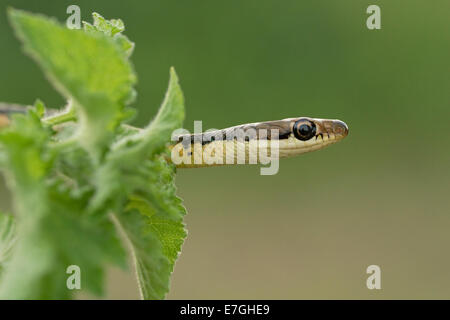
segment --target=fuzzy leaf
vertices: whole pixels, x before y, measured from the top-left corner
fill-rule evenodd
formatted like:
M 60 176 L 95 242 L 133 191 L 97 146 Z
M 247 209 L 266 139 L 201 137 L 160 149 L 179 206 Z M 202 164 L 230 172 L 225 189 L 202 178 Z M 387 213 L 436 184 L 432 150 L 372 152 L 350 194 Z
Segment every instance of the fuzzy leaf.
M 184 116 L 184 100 L 175 71 L 172 69 L 168 89 L 162 105 L 155 119 L 142 131 L 124 138 L 115 147 L 111 156 L 111 163 L 115 163 L 114 168 L 124 168 L 119 171 L 114 171 L 111 167 L 103 172 L 98 182 L 109 178 L 110 184 L 101 183 L 111 189 L 104 190 L 105 195 L 125 187 L 130 195 L 124 212 L 119 212 L 118 218 L 130 241 L 133 248 L 141 296 L 145 299 L 163 299 L 168 292 L 170 276 L 174 268 L 174 264 L 186 236 L 183 223 L 183 217 L 186 213 L 180 199 L 176 197 L 176 191 L 174 182 L 175 170 L 173 166 L 168 164 L 160 154 L 170 139 L 172 131 L 181 126 Z
M 72 298 L 73 292 L 66 287 L 66 268 L 75 264 L 81 268 L 81 287 L 101 295 L 103 288 L 103 271 L 107 264 L 124 265 L 125 257 L 112 217 L 121 225 L 133 248 L 142 297 L 146 299 L 163 299 L 169 288 L 169 280 L 186 234 L 183 223 L 185 210 L 175 192 L 175 167 L 166 162 L 167 145 L 173 130 L 181 127 L 184 116 L 184 100 L 175 71 L 171 68 L 169 87 L 162 105 L 155 119 L 144 129 L 125 127 L 124 122 L 131 114 L 126 105 L 135 94 L 132 87 L 136 80 L 128 58 L 134 46 L 122 33 L 124 28 L 122 20 L 107 20 L 95 13 L 93 25 L 85 23 L 85 30 L 70 30 L 50 19 L 16 10 L 9 10 L 10 19 L 27 52 L 37 61 L 56 89 L 70 101 L 70 110 L 42 119 L 46 107 L 39 101 L 25 114 L 13 116 L 8 126 L 0 131 L 0 165 L 14 198 L 14 207 L 17 218 L 17 242 L 7 263 L 0 260 L 0 264 L 6 267 L 0 280 L 0 298 L 31 299 L 55 299 Z
M 83 22 L 85 31 L 90 32 L 100 32 L 112 37 L 116 42 L 129 57 L 132 53 L 134 48 L 134 43 L 132 42 L 125 36 L 121 33 L 125 30 L 124 24 L 121 19 L 114 19 L 108 20 L 103 17 L 94 11 L 93 16 L 94 24 L 92 25 L 86 22 Z
M 82 287 L 96 294 L 102 294 L 103 269 L 107 262 L 125 266 L 125 255 L 113 225 L 106 213 L 101 211 L 91 212 L 87 211 L 90 193 L 75 192 L 65 187 L 65 182 L 60 175 L 54 175 L 53 167 L 58 160 L 54 150 L 50 147 L 52 131 L 41 123 L 39 116 L 34 110 L 30 110 L 26 115 L 15 115 L 10 126 L 0 132 L 0 141 L 5 153 L 5 171 L 8 184 L 14 195 L 14 205 L 20 222 L 17 227 L 17 244 L 1 279 L 0 298 L 17 299 L 60 299 L 72 297 L 73 292 L 65 286 L 67 277 L 66 270 L 69 265 L 78 265 L 84 274 L 81 280 Z
M 151 171 L 155 175 L 149 174 L 148 184 L 157 189 L 161 189 L 156 198 L 154 193 L 150 193 L 154 196 L 132 195 L 124 212 L 117 216 L 131 244 L 136 267 L 140 292 L 143 299 L 163 299 L 169 290 L 170 276 L 173 271 L 175 262 L 181 250 L 182 245 L 187 234 L 182 221 L 185 211 L 180 199 L 176 197 L 173 179 L 173 168 L 162 159 L 158 163 L 160 169 Z M 172 172 L 172 179 L 169 184 L 164 178 L 164 171 Z M 161 176 L 157 177 L 158 172 Z
M 11 255 L 13 246 L 15 245 L 16 239 L 16 225 L 14 221 L 13 216 L 0 213 L 0 278 L 4 267 L 8 261 Z
M 136 81 L 133 69 L 127 59 L 127 55 L 123 50 L 111 37 L 101 33 L 87 33 L 80 30 L 71 30 L 51 19 L 17 10 L 9 10 L 9 15 L 18 36 L 24 44 L 25 50 L 36 60 L 55 87 L 63 96 L 73 101 L 80 117 L 81 125 L 78 133 L 80 142 L 91 152 L 98 156 L 105 144 L 112 139 L 112 133 L 118 124 L 125 106 L 134 95 L 132 87 Z

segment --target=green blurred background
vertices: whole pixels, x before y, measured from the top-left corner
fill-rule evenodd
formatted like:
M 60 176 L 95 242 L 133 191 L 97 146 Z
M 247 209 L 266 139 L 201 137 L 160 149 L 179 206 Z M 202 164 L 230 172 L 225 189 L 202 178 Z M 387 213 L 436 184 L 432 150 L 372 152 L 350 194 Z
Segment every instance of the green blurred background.
M 58 1 L 0 1 L 0 101 L 30 104 L 39 97 L 52 107 L 62 106 L 64 101 L 49 84 L 33 61 L 24 55 L 6 19 L 6 6 L 44 13 L 65 22 L 67 5 L 79 4 L 84 20 L 91 21 L 90 14 L 94 10 L 109 18 L 121 17 L 126 25 L 126 33 L 137 45 L 132 59 L 139 76 L 136 125 L 145 125 L 155 113 L 167 87 L 169 66 L 175 66 L 186 98 L 187 119 L 184 126 L 192 131 L 194 120 L 202 120 L 204 129 L 226 127 L 242 123 L 305 116 L 342 119 L 350 126 L 350 134 L 344 141 L 325 150 L 281 161 L 279 174 L 261 177 L 258 166 L 239 166 L 179 170 L 177 177 L 179 192 L 188 210 L 186 221 L 189 234 L 173 274 L 170 298 L 212 299 L 219 298 L 295 299 L 334 298 L 349 299 L 450 298 L 450 196 L 450 140 L 449 127 L 450 105 L 450 2 L 446 0 L 349 1 L 317 0 L 141 1 Z M 109 273 L 107 298 L 138 298 L 133 274 L 113 269 Z M 382 29 L 371 31 L 366 28 L 366 9 L 371 3 L 381 6 Z M 382 290 L 366 289 L 366 268 L 373 264 L 380 265 L 382 273 Z M 6 189 L 1 187 L 1 207 L 7 207 L 10 201 Z

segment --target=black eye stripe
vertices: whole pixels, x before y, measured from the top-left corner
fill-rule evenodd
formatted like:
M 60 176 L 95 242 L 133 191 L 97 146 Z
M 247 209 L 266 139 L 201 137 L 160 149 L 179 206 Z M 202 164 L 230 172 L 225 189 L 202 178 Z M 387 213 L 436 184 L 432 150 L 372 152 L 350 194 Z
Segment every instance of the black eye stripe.
M 315 136 L 316 132 L 316 128 L 315 123 L 311 121 L 306 119 L 300 119 L 294 123 L 293 129 L 293 133 L 296 138 L 302 141 L 306 141 L 310 139 Z

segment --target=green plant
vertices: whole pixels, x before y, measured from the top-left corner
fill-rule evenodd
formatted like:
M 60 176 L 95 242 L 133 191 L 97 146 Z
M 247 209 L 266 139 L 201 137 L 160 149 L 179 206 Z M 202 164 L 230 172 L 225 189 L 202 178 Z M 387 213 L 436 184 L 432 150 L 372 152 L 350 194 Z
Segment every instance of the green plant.
M 135 96 L 136 77 L 129 59 L 135 45 L 122 34 L 124 26 L 121 20 L 107 20 L 94 12 L 94 24 L 84 23 L 84 30 L 70 30 L 49 18 L 12 9 L 8 13 L 11 22 L 26 51 L 40 66 L 51 83 L 69 102 L 65 110 L 50 117 L 44 117 L 45 107 L 39 100 L 25 115 L 15 114 L 9 126 L 0 130 L 0 165 L 13 195 L 15 216 L 0 214 L 0 298 L 23 299 L 63 299 L 72 297 L 73 292 L 66 287 L 68 265 L 78 265 L 81 270 L 81 287 L 97 295 L 102 295 L 104 270 L 108 263 L 126 267 L 126 252 L 122 243 L 123 238 L 128 243 L 134 257 L 141 297 L 145 299 L 163 299 L 169 288 L 169 279 L 186 234 L 183 222 L 185 210 L 175 192 L 174 179 L 175 167 L 165 161 L 171 132 L 182 125 L 184 114 L 183 97 L 175 71 L 171 69 L 168 90 L 158 113 L 148 126 L 140 130 L 125 124 L 133 114 L 129 106 Z

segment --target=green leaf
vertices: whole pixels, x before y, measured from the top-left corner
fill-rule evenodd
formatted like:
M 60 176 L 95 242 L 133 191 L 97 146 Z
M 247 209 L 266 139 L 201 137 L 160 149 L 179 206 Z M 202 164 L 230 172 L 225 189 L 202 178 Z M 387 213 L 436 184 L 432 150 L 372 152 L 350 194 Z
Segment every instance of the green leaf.
M 148 158 L 155 154 L 159 153 L 164 150 L 165 146 L 170 140 L 172 132 L 182 126 L 185 114 L 184 107 L 184 98 L 179 83 L 178 77 L 174 68 L 170 68 L 170 75 L 169 86 L 162 104 L 154 120 L 145 128 L 141 131 L 133 135 L 128 136 L 114 144 L 110 158 L 117 159 L 122 163 L 124 160 L 137 162 L 144 158 Z
M 0 260 L 0 267 L 4 267 L 0 284 L 0 298 L 25 299 L 57 299 L 72 298 L 73 292 L 66 287 L 67 267 L 74 265 L 80 266 L 82 288 L 101 295 L 103 288 L 103 272 L 107 264 L 125 266 L 125 255 L 113 221 L 122 227 L 133 249 L 142 297 L 146 299 L 162 299 L 169 290 L 169 280 L 186 234 L 183 222 L 185 210 L 176 194 L 174 180 L 176 167 L 166 162 L 167 146 L 173 130 L 181 127 L 184 116 L 184 100 L 175 70 L 171 68 L 169 85 L 164 101 L 154 120 L 144 130 L 123 125 L 133 112 L 126 106 L 135 95 L 133 87 L 136 79 L 128 58 L 134 46 L 122 33 L 124 28 L 122 20 L 107 20 L 95 12 L 93 25 L 85 23 L 85 30 L 70 30 L 50 19 L 16 10 L 9 10 L 9 17 L 27 52 L 36 60 L 55 87 L 70 103 L 65 111 L 44 118 L 45 105 L 39 101 L 25 114 L 12 116 L 10 125 L 0 131 L 0 165 L 13 196 L 15 213 L 19 222 L 13 234 L 9 225 L 0 219 L 0 248 L 8 247 L 6 259 Z M 16 235 L 17 239 L 14 250 L 10 251 L 11 235 Z
M 91 15 L 93 15 L 94 23 L 94 27 L 98 30 L 104 33 L 112 36 L 116 35 L 116 34 L 124 31 L 125 29 L 123 22 L 119 19 L 115 19 L 107 20 L 99 14 L 95 12 Z
M 125 254 L 116 235 L 114 225 L 106 218 L 83 217 L 79 215 L 84 209 L 75 201 L 62 198 L 60 194 L 50 190 L 40 193 L 35 196 L 20 196 L 20 200 L 25 202 L 22 210 L 28 210 L 27 214 L 21 211 L 21 218 L 25 221 L 19 226 L 17 247 L 2 278 L 0 290 L 0 299 L 64 299 L 72 297 L 73 292 L 66 287 L 67 276 L 66 271 L 70 265 L 76 265 L 80 267 L 82 273 L 81 282 L 81 289 L 86 289 L 100 296 L 103 292 L 103 271 L 106 263 L 114 263 L 125 267 Z
M 134 95 L 132 87 L 137 81 L 132 67 L 127 59 L 128 55 L 111 37 L 101 33 L 87 33 L 80 30 L 69 30 L 52 19 L 11 9 L 9 15 L 18 36 L 24 44 L 25 50 L 36 60 L 55 87 L 63 96 L 73 101 L 81 122 L 80 129 L 78 133 L 80 143 L 96 156 L 100 156 L 107 143 L 112 139 L 112 134 L 119 123 L 124 107 Z
M 158 170 L 148 170 L 154 174 L 147 175 L 149 179 L 148 184 L 155 188 L 161 190 L 158 194 L 148 197 L 139 194 L 131 195 L 124 212 L 116 215 L 132 246 L 140 292 L 143 299 L 163 299 L 169 290 L 170 277 L 185 238 L 187 236 L 182 219 L 186 212 L 180 199 L 176 197 L 173 179 L 173 168 L 161 159 L 158 163 Z M 166 173 L 170 174 L 171 180 L 169 184 L 166 180 Z
M 111 154 L 107 157 L 108 165 L 101 168 L 96 179 L 98 193 L 94 201 L 102 203 L 116 194 L 129 194 L 128 203 L 124 211 L 119 211 L 117 217 L 127 236 L 133 249 L 141 296 L 145 299 L 163 299 L 168 291 L 170 276 L 174 268 L 174 264 L 186 236 L 183 223 L 183 218 L 185 211 L 180 199 L 176 197 L 176 191 L 174 182 L 175 168 L 166 162 L 162 153 L 166 145 L 170 140 L 172 131 L 180 127 L 184 117 L 184 100 L 175 71 L 171 69 L 169 85 L 164 101 L 155 119 L 142 131 L 125 136 L 113 148 Z
M 42 118 L 44 116 L 45 112 L 45 104 L 39 99 L 38 98 L 35 102 L 34 107 L 39 118 Z
M 5 161 L 7 182 L 14 195 L 14 204 L 21 223 L 17 227 L 18 243 L 1 279 L 0 298 L 17 299 L 61 299 L 71 297 L 73 293 L 65 285 L 67 277 L 66 270 L 69 265 L 79 265 L 84 275 L 81 279 L 82 287 L 98 294 L 102 293 L 103 268 L 108 262 L 125 266 L 125 255 L 113 225 L 105 211 L 91 212 L 87 209 L 91 193 L 67 188 L 67 181 L 53 171 L 54 166 L 59 160 L 50 147 L 52 131 L 42 124 L 36 112 L 31 110 L 25 115 L 16 115 L 8 128 L 0 132 L 0 142 L 6 153 Z
M 95 180 L 98 192 L 93 200 L 93 206 L 97 207 L 101 205 L 115 193 L 123 192 L 128 193 L 133 192 L 137 189 L 146 189 L 150 188 L 142 174 L 139 170 L 143 162 L 166 150 L 166 145 L 170 140 L 172 132 L 176 129 L 181 127 L 184 119 L 184 99 L 175 70 L 171 67 L 169 85 L 164 100 L 155 118 L 147 127 L 132 134 L 125 136 L 112 146 L 111 151 L 107 156 L 107 160 L 104 166 L 100 167 L 97 171 L 97 177 Z M 127 173 L 126 182 L 121 177 L 123 172 Z
M 87 32 L 100 32 L 112 37 L 127 55 L 129 56 L 132 54 L 134 47 L 134 43 L 132 42 L 125 36 L 122 33 L 125 29 L 124 23 L 119 19 L 114 19 L 108 20 L 103 17 L 99 14 L 94 12 L 93 14 L 94 24 L 92 25 L 86 22 L 83 22 L 84 26 L 84 30 Z
M 0 278 L 7 262 L 9 261 L 12 251 L 17 239 L 16 236 L 16 225 L 14 221 L 13 216 L 0 213 Z

